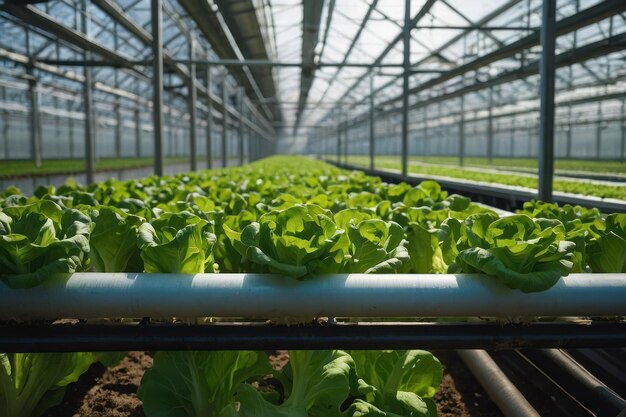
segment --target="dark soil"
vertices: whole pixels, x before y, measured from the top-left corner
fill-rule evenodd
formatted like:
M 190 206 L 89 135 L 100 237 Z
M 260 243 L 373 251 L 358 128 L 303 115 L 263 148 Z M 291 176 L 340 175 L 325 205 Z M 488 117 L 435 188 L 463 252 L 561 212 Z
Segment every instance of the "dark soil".
M 152 352 L 130 352 L 118 366 L 108 369 L 99 364 L 93 365 L 76 383 L 69 385 L 63 403 L 49 410 L 43 417 L 144 417 L 141 401 L 135 396 L 144 371 L 152 365 Z M 434 352 L 444 365 L 444 375 L 441 387 L 435 397 L 438 411 L 440 417 L 501 417 L 502 415 L 486 394 L 460 359 L 452 350 Z M 287 351 L 268 352 L 272 366 L 277 370 L 282 368 L 288 361 Z M 271 385 L 271 380 L 267 380 L 267 385 Z

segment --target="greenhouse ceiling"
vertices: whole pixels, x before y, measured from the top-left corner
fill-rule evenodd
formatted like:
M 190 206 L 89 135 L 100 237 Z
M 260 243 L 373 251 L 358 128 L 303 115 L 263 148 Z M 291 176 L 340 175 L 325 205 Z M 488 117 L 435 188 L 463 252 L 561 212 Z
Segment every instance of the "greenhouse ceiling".
M 402 0 L 239 0 L 163 0 L 166 80 L 174 86 L 187 80 L 191 38 L 197 39 L 195 57 L 196 63 L 226 64 L 233 81 L 244 88 L 258 121 L 265 119 L 275 128 L 291 138 L 306 135 L 310 127 L 334 126 L 343 120 L 356 119 L 367 114 L 371 105 L 392 113 L 401 105 L 406 2 Z M 480 109 L 491 99 L 495 105 L 524 108 L 537 97 L 541 0 L 411 0 L 408 15 L 410 26 L 410 104 L 412 109 L 467 93 L 476 93 L 466 100 L 465 109 Z M 91 51 L 100 83 L 119 75 L 110 66 L 127 68 L 115 86 L 145 97 L 150 89 L 135 86 L 151 56 L 150 0 L 92 0 L 84 11 L 91 17 L 84 33 L 78 14 L 72 20 L 70 11 L 81 10 L 83 0 L 52 0 L 26 6 L 23 1 L 0 0 L 3 18 L 1 29 L 6 35 L 0 39 L 3 56 L 14 53 L 32 56 L 48 65 L 57 64 L 63 72 L 83 62 L 81 50 Z M 625 1 L 559 0 L 557 12 L 557 66 L 568 66 L 557 73 L 557 90 L 568 92 L 569 99 L 575 99 L 578 89 L 586 96 L 599 94 L 601 88 L 624 93 L 626 29 Z M 25 35 L 16 23 L 28 23 L 40 38 L 30 51 L 20 50 L 16 39 Z M 199 79 L 206 68 L 198 64 Z M 497 87 L 495 98 L 486 90 Z M 452 114 L 455 106 L 447 106 Z

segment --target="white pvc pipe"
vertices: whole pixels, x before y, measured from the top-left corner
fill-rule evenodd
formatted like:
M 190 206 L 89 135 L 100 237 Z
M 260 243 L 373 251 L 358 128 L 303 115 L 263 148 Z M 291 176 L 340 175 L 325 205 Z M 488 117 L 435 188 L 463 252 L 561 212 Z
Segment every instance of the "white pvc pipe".
M 303 282 L 277 275 L 261 274 L 201 274 L 195 275 L 120 273 L 76 273 L 63 282 L 53 282 L 31 289 L 11 289 L 0 282 L 0 319 L 30 319 L 128 317 L 236 317 L 259 318 L 296 317 L 430 317 L 491 316 L 507 318 L 526 316 L 626 316 L 626 274 L 576 274 L 563 278 L 553 287 L 545 292 L 528 294 L 506 288 L 494 278 L 480 275 L 445 275 L 423 274 L 375 275 L 357 274 L 320 276 Z

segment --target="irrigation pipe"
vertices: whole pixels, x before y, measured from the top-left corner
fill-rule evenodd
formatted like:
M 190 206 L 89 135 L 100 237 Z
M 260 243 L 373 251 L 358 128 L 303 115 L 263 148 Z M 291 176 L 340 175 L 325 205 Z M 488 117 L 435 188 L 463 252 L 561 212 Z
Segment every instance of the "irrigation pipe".
M 537 411 L 536 411 L 507 377 L 489 355 L 488 353 L 482 350 L 457 350 L 457 352 L 466 365 L 490 397 L 506 417 L 541 417 Z
M 382 275 L 350 274 L 321 276 L 302 281 L 271 274 L 200 274 L 196 275 L 128 273 L 76 273 L 65 279 L 53 280 L 41 286 L 25 289 L 13 289 L 0 282 L 0 319 L 53 319 L 61 317 L 91 318 L 114 317 L 236 317 L 259 318 L 302 317 L 432 317 L 484 316 L 505 318 L 549 316 L 626 316 L 626 274 L 574 274 L 560 279 L 555 286 L 545 292 L 528 294 L 506 288 L 494 278 L 481 275 L 462 275 L 410 274 Z

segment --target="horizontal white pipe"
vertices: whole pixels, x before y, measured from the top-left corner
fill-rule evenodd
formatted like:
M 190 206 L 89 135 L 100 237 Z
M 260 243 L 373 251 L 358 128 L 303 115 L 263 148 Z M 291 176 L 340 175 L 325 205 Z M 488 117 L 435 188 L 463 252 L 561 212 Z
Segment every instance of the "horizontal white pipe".
M 277 275 L 261 274 L 200 274 L 196 275 L 120 273 L 75 273 L 68 280 L 28 289 L 11 289 L 0 282 L 0 319 L 102 318 L 107 317 L 244 317 L 248 318 L 307 317 L 401 317 L 490 316 L 511 318 L 521 316 L 626 316 L 626 274 L 574 274 L 561 279 L 555 286 L 545 292 L 528 294 L 505 288 L 494 278 L 478 275 L 442 275 L 426 274 L 372 275 L 360 274 L 320 276 L 309 280 L 299 281 Z

